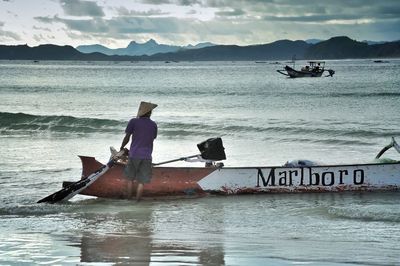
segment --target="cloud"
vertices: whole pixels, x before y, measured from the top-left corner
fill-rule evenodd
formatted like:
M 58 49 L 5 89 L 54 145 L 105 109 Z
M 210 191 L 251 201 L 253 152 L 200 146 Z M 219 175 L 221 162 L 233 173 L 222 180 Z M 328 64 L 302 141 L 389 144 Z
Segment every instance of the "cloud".
M 121 43 L 122 40 L 150 38 L 184 42 L 207 41 L 230 44 L 234 43 L 243 45 L 269 42 L 285 38 L 290 39 L 329 38 L 333 36 L 344 35 L 361 40 L 366 39 L 392 40 L 400 37 L 398 29 L 400 24 L 400 0 L 377 1 L 373 0 L 327 0 L 315 2 L 307 0 L 192 0 L 137 0 L 128 5 L 103 0 L 96 2 L 80 0 L 52 0 L 62 3 L 62 8 L 67 16 L 60 15 L 40 16 L 34 17 L 38 22 L 50 24 L 62 24 L 62 29 L 71 39 L 76 40 L 79 35 L 81 40 L 107 40 Z
M 180 27 L 181 21 L 175 18 L 153 17 L 115 17 L 111 19 L 107 19 L 99 18 L 80 20 L 66 19 L 55 16 L 53 18 L 47 17 L 35 17 L 36 20 L 46 23 L 62 23 L 66 25 L 68 29 L 88 33 L 93 33 L 98 34 L 102 33 L 106 34 L 113 33 L 125 34 L 146 33 L 176 33 Z
M 246 13 L 246 17 L 250 16 L 267 18 L 270 21 L 288 21 L 292 19 L 296 21 L 313 22 L 313 18 L 317 22 L 338 19 L 348 19 L 352 20 L 367 19 L 375 20 L 378 19 L 400 19 L 400 1 L 396 0 L 375 1 L 373 0 L 330 0 L 320 1 L 298 0 L 281 0 L 277 1 L 271 0 L 240 0 L 236 1 L 226 0 L 206 0 L 202 2 L 202 6 L 219 9 L 216 14 L 222 16 L 229 15 L 229 11 L 225 14 L 227 8 L 234 10 L 240 10 Z
M 200 0 L 142 0 L 141 2 L 146 4 L 157 5 L 167 4 L 170 5 L 185 6 L 202 5 L 204 1 Z
M 295 16 L 264 16 L 263 19 L 269 21 L 277 21 L 294 22 L 315 23 L 326 22 L 336 20 L 343 20 L 341 21 L 348 20 L 357 20 L 362 19 L 365 17 L 363 16 L 358 16 L 351 14 L 343 14 L 339 15 L 317 15 Z
M 129 10 L 127 8 L 123 7 L 120 7 L 116 9 L 118 14 L 118 16 L 125 16 L 129 17 L 136 16 L 142 16 L 146 17 L 151 16 L 156 16 L 167 15 L 170 13 L 166 12 L 161 11 L 163 10 L 157 9 L 151 9 L 147 11 L 143 11 Z
M 34 36 L 33 34 L 33 38 L 36 42 L 40 43 L 41 42 L 46 42 L 50 40 L 51 40 L 51 41 L 56 39 L 56 37 L 50 34 L 45 35 L 41 34 L 35 34 Z
M 89 1 L 79 0 L 60 0 L 61 5 L 65 13 L 65 14 L 73 16 L 85 16 L 98 17 L 102 17 L 105 15 L 101 7 L 97 5 L 97 3 Z
M 0 41 L 21 41 L 22 39 L 19 35 L 13 32 L 4 30 L 3 27 L 5 24 L 4 22 L 0 21 Z
M 237 25 L 233 25 L 233 21 L 208 21 L 206 22 L 188 18 L 184 19 L 180 19 L 173 17 L 115 17 L 111 19 L 98 18 L 81 20 L 70 19 L 66 19 L 55 16 L 53 17 L 37 17 L 36 20 L 45 23 L 63 23 L 66 27 L 68 31 L 73 31 L 76 33 L 83 34 L 91 38 L 100 37 L 104 38 L 127 39 L 131 39 L 135 36 L 146 34 L 154 36 L 164 36 L 165 39 L 178 39 L 180 35 L 184 40 L 186 35 L 194 36 L 195 35 L 204 40 L 209 39 L 213 36 L 226 36 L 235 35 L 243 37 L 252 33 L 245 24 Z

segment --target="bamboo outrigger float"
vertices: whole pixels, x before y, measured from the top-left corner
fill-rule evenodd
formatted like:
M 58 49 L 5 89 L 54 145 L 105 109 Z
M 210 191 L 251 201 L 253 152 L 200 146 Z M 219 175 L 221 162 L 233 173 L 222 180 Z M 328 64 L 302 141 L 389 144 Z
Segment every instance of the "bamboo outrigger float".
M 160 197 L 171 197 L 203 196 L 211 194 L 221 194 L 225 195 L 236 194 L 316 192 L 366 191 L 377 191 L 400 190 L 400 161 L 394 161 L 383 163 L 337 165 L 316 165 L 306 161 L 295 161 L 291 163 L 287 163 L 283 166 L 261 167 L 224 167 L 222 163 L 215 163 L 226 158 L 220 138 L 208 140 L 198 145 L 202 154 L 177 159 L 156 164 L 153 170 L 153 175 L 150 183 L 144 185 L 143 197 L 155 198 Z M 104 198 L 125 199 L 130 199 L 135 196 L 131 192 L 136 190 L 136 183 L 126 178 L 123 172 L 125 166 L 126 154 L 114 154 L 106 166 L 99 162 L 93 157 L 80 156 L 83 166 L 82 179 L 76 182 L 63 182 L 63 189 L 39 201 L 52 203 L 71 198 L 75 194 L 79 194 Z M 184 160 L 195 157 L 206 160 L 209 167 L 160 167 L 159 165 L 175 161 Z M 389 149 L 393 147 L 400 153 L 400 147 L 393 138 L 391 143 L 382 149 L 375 158 L 378 159 Z

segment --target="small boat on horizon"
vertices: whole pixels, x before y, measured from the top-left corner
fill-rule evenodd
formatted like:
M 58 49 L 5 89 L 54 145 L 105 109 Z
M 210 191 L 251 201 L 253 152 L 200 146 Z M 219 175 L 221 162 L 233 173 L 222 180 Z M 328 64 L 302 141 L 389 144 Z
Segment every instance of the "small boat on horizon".
M 308 65 L 305 66 L 300 69 L 302 70 L 296 70 L 293 65 L 293 67 L 286 65 L 283 70 L 277 70 L 278 73 L 282 74 L 291 78 L 310 77 L 321 77 L 326 70 L 328 73 L 327 77 L 328 76 L 332 77 L 335 73 L 335 71 L 331 69 L 325 69 L 325 61 L 308 61 Z

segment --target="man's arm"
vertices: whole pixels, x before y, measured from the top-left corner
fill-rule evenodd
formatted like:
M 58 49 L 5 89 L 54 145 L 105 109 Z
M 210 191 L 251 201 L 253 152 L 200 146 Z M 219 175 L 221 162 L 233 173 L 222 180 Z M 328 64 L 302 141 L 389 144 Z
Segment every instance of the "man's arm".
M 128 143 L 130 139 L 131 134 L 129 133 L 127 133 L 124 138 L 121 145 L 120 150 L 124 149 L 124 148 Z

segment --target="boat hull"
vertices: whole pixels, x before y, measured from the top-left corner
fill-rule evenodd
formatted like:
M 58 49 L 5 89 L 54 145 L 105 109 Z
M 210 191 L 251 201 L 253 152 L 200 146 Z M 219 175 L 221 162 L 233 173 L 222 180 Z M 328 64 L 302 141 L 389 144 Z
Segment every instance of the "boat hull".
M 377 191 L 400 190 L 400 162 L 395 163 L 347 165 L 317 166 L 303 167 L 247 167 L 239 168 L 225 167 L 221 168 L 172 167 L 154 167 L 151 183 L 144 185 L 143 197 L 190 196 L 204 196 L 210 194 L 222 194 L 226 195 L 233 194 L 276 193 L 358 191 Z M 136 182 L 129 181 L 123 174 L 124 165 L 116 164 L 90 186 L 84 190 L 80 194 L 105 198 L 114 198 L 129 199 L 135 196 Z M 103 165 L 91 157 L 81 157 L 83 168 L 83 179 Z
M 289 77 L 293 78 L 308 77 L 321 77 L 324 71 L 323 69 L 322 69 L 318 71 L 299 71 L 292 68 L 288 66 L 285 66 L 285 69 Z

